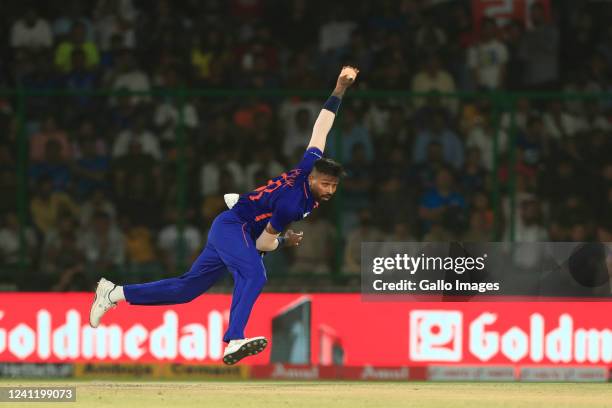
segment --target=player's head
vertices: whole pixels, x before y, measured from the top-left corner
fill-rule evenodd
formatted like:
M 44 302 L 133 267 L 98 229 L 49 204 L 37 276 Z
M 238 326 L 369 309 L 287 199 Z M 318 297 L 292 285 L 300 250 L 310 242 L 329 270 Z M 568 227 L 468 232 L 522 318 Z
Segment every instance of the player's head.
M 329 158 L 321 158 L 316 161 L 313 169 L 308 178 L 309 186 L 314 198 L 318 201 L 328 201 L 335 193 L 340 180 L 344 175 L 344 170 L 341 164 Z

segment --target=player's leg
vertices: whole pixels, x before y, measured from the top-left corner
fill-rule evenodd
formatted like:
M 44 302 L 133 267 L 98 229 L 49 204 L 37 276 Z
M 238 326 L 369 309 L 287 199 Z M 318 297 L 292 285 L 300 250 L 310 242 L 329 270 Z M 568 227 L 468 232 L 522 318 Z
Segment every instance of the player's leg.
M 104 279 L 100 280 L 90 312 L 90 324 L 93 328 L 98 326 L 101 318 L 110 308 L 115 307 L 119 301 L 125 300 L 134 305 L 155 305 L 176 304 L 189 302 L 209 289 L 225 272 L 226 268 L 214 247 L 208 244 L 193 264 L 188 272 L 179 277 L 166 279 L 147 283 L 118 286 Z
M 246 325 L 248 321 L 254 305 L 262 290 L 266 282 L 265 269 L 259 256 L 258 262 L 254 262 L 237 266 L 229 266 L 235 282 L 230 313 L 229 325 L 224 337 L 224 341 L 228 343 L 224 351 L 223 362 L 226 364 L 233 365 L 245 357 L 258 354 L 266 348 L 268 342 L 266 338 L 262 336 L 247 338 L 244 333 Z
M 242 221 L 232 211 L 226 211 L 218 217 L 219 223 L 224 227 L 218 229 L 216 233 L 209 237 L 209 242 L 212 242 L 220 257 L 232 274 L 234 279 L 234 289 L 230 313 L 229 326 L 223 340 L 228 342 L 224 355 L 224 362 L 232 365 L 247 355 L 256 354 L 264 349 L 268 343 L 264 337 L 245 338 L 244 330 L 255 302 L 262 290 L 266 282 L 266 272 L 260 255 L 257 250 L 254 242 L 249 233 L 247 224 Z

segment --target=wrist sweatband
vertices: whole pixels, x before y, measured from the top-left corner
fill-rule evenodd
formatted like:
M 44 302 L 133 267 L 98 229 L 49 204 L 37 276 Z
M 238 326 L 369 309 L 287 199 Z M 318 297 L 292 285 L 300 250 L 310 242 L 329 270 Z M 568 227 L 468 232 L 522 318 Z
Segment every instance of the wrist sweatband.
M 285 237 L 281 236 L 280 236 L 276 238 L 278 242 L 278 247 L 280 247 L 285 243 L 286 239 Z
M 329 110 L 335 114 L 336 114 L 340 106 L 341 102 L 341 98 L 331 95 L 325 103 L 323 107 L 323 109 Z

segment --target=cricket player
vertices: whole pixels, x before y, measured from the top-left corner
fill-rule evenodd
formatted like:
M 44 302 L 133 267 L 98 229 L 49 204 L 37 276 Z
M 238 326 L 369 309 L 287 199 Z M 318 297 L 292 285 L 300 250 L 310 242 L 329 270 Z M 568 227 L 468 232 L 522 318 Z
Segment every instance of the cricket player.
M 226 194 L 225 198 L 229 208 L 216 217 L 210 229 L 206 246 L 188 271 L 181 276 L 147 283 L 119 286 L 103 278 L 98 283 L 90 313 L 90 325 L 97 328 L 103 315 L 121 301 L 126 301 L 133 305 L 169 305 L 189 302 L 205 292 L 229 270 L 233 276 L 234 284 L 228 328 L 224 336 L 225 347 L 223 360 L 225 364 L 234 364 L 249 355 L 255 355 L 264 350 L 268 342 L 264 337 L 246 338 L 244 332 L 253 306 L 267 280 L 266 273 L 261 254 L 282 247 L 298 246 L 303 237 L 301 232 L 297 233 L 289 229 L 281 237 L 282 233 L 290 223 L 304 218 L 323 201 L 329 201 L 336 190 L 343 171 L 342 166 L 333 160 L 322 157 L 328 135 L 345 92 L 354 81 L 359 71 L 355 68 L 347 66 L 342 69 L 333 92 L 324 105 L 314 125 L 312 136 L 302 160 L 295 168 L 271 180 L 264 186 L 245 194 Z

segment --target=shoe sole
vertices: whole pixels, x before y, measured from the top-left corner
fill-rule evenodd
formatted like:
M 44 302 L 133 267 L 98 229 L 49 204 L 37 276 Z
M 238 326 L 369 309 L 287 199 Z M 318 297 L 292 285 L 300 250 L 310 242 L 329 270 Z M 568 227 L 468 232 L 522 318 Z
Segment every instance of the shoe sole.
M 94 326 L 92 322 L 92 316 L 93 312 L 97 306 L 98 304 L 98 298 L 97 294 L 100 283 L 100 281 L 99 281 L 96 287 L 96 289 L 94 295 L 94 300 L 90 309 L 89 319 L 89 323 L 92 328 L 96 328 L 98 326 Z
M 226 365 L 233 365 L 248 356 L 255 355 L 261 353 L 267 346 L 268 342 L 265 338 L 263 339 L 255 339 L 244 344 L 235 352 L 224 356 L 223 361 Z

